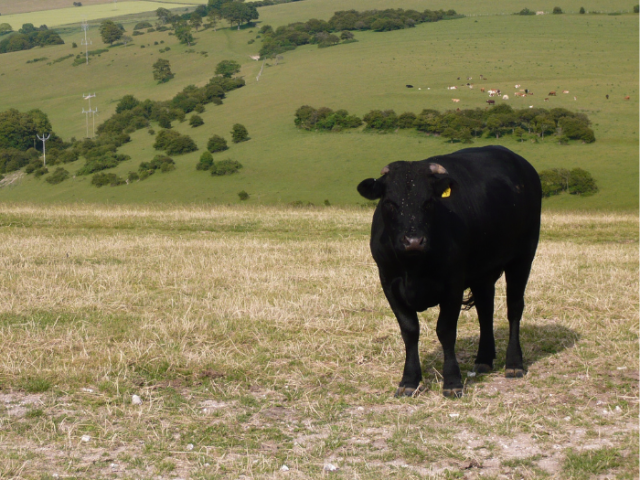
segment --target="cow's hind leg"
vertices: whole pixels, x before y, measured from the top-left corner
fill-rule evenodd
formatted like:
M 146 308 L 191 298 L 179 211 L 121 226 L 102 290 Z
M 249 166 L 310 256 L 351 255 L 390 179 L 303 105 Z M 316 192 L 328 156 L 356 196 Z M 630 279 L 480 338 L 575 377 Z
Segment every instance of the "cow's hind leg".
M 455 347 L 457 328 L 457 324 L 462 303 L 462 291 L 458 298 L 452 299 L 440 304 L 440 313 L 437 321 L 436 332 L 442 346 L 444 355 L 443 376 L 443 395 L 447 397 L 460 397 L 463 393 L 463 387 L 460 369 L 455 354 Z
M 495 280 L 488 280 L 471 286 L 471 290 L 473 297 L 477 313 L 480 326 L 480 335 L 478 351 L 475 361 L 474 370 L 477 373 L 488 373 L 493 370 L 493 362 L 496 356 L 493 323 L 494 310 Z
M 506 356 L 505 376 L 509 378 L 515 378 L 524 376 L 524 372 L 522 352 L 520 344 L 520 323 L 524 307 L 524 295 L 531 268 L 532 258 L 526 257 L 517 260 L 508 265 L 505 270 L 507 297 L 507 312 L 509 323 L 509 339 Z

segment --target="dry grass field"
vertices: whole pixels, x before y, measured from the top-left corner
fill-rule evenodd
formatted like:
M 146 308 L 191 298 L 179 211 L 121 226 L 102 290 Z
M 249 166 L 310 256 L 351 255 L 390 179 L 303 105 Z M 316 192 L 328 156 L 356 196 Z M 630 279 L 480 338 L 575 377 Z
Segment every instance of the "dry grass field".
M 38 206 L 0 204 L 0 346 L 0 478 L 195 478 L 336 479 L 427 478 L 638 478 L 638 215 L 544 214 L 542 239 L 527 293 L 522 338 L 527 375 L 517 380 L 503 378 L 507 329 L 502 281 L 496 301 L 497 372 L 478 378 L 469 376 L 479 336 L 475 311 L 461 313 L 457 350 L 467 385 L 464 399 L 446 400 L 440 393 L 441 352 L 434 330 L 435 308 L 424 314 L 421 352 L 427 391 L 416 398 L 393 399 L 404 358 L 398 327 L 382 294 L 368 246 L 370 208 L 183 207 Z

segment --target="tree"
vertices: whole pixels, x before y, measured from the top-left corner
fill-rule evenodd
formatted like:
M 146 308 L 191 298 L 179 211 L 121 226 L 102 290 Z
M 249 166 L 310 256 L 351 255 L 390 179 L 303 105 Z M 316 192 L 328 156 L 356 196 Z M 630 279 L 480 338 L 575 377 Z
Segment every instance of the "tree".
M 248 133 L 247 129 L 241 124 L 234 124 L 231 131 L 233 143 L 238 143 L 243 142 L 249 140 Z
M 194 42 L 194 38 L 191 32 L 191 26 L 185 23 L 180 23 L 182 24 L 177 25 L 175 29 L 175 36 L 179 39 L 181 43 L 186 44 L 190 46 Z
M 13 31 L 11 25 L 7 23 L 4 23 L 0 24 L 0 35 L 3 35 L 11 33 Z
M 201 28 L 202 24 L 202 16 L 195 12 L 191 14 L 190 21 L 191 26 L 197 31 L 200 26 Z
M 207 149 L 212 153 L 223 151 L 228 149 L 227 143 L 224 138 L 217 135 L 213 135 L 209 140 L 207 145 Z
M 232 60 L 223 60 L 217 64 L 215 72 L 217 75 L 221 75 L 226 78 L 230 78 L 233 75 L 239 72 L 241 67 L 240 64 Z
M 204 124 L 204 122 L 202 118 L 198 115 L 192 115 L 189 122 L 190 126 L 194 128 Z
M 210 10 L 207 15 L 207 17 L 210 23 L 210 25 L 216 32 L 216 27 L 219 20 L 222 18 L 220 13 L 219 10 Z
M 351 40 L 354 38 L 354 34 L 351 32 L 346 30 L 341 33 L 340 38 L 344 41 Z
M 116 106 L 116 113 L 121 113 L 127 110 L 131 110 L 141 103 L 132 95 L 129 94 L 124 96 Z
M 101 24 L 99 31 L 104 44 L 105 43 L 112 44 L 123 36 L 123 32 L 113 21 L 109 20 L 104 20 Z
M 555 8 L 554 6 L 552 13 L 555 14 L 562 14 L 563 12 L 561 8 L 556 6 Z
M 167 23 L 171 23 L 174 19 L 174 15 L 167 9 L 163 8 L 158 8 L 156 11 L 156 15 L 158 19 L 158 24 L 163 25 Z
M 231 24 L 236 24 L 239 31 L 241 23 L 247 23 L 254 19 L 258 19 L 259 15 L 255 6 L 249 4 L 237 2 L 230 2 L 222 5 L 220 10 L 221 16 Z
M 33 24 L 31 23 L 25 23 L 27 24 L 23 24 L 21 29 L 19 29 L 18 33 L 24 34 L 28 34 L 37 31 L 37 30 Z
M 242 190 L 243 191 L 238 192 L 239 199 L 242 201 L 244 201 L 248 200 L 250 196 L 246 191 Z
M 203 152 L 197 165 L 196 164 L 196 169 L 199 170 L 209 170 L 212 166 L 214 164 L 213 157 L 209 151 L 204 151 L 206 152 Z
M 153 72 L 154 80 L 158 80 L 158 83 L 163 83 L 167 82 L 175 76 L 171 71 L 169 61 L 165 59 L 158 59 L 153 65 Z
M 585 7 L 581 7 L 579 11 L 580 14 L 585 14 L 586 12 L 584 8 Z

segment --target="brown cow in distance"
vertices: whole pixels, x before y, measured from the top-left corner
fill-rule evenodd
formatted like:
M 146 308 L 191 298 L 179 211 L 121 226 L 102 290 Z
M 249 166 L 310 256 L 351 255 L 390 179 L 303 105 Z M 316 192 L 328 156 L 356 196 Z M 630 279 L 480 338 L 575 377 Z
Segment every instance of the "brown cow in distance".
M 554 91 L 552 91 L 548 93 L 548 96 L 556 96 L 556 92 Z
M 630 96 L 625 96 L 624 100 L 625 99 L 626 100 L 630 100 Z
M 493 105 L 495 104 L 495 100 L 486 100 L 486 103 L 490 104 L 488 105 Z

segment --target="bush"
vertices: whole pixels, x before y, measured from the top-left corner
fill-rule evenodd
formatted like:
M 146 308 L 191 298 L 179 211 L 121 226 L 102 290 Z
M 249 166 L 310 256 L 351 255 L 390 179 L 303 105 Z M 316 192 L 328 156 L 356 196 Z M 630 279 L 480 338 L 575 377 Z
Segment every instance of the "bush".
M 165 150 L 170 155 L 189 153 L 198 149 L 194 141 L 189 136 L 181 134 L 173 130 L 161 130 L 156 136 L 156 140 L 153 145 L 154 149 L 159 150 Z
M 125 111 L 132 110 L 141 103 L 132 95 L 125 95 L 116 106 L 116 113 L 121 113 Z
M 129 173 L 128 171 L 128 176 L 127 178 L 130 183 L 136 181 L 140 180 L 138 179 L 140 178 L 138 173 L 131 171 Z
M 139 30 L 147 28 L 152 28 L 152 24 L 151 23 L 146 21 L 143 21 L 138 23 L 134 26 L 134 30 Z
M 213 166 L 214 160 L 213 162 L 213 157 L 209 151 L 204 151 L 206 152 L 203 152 L 197 165 L 196 166 L 196 170 L 208 170 Z
M 570 170 L 564 169 L 557 169 L 545 170 L 539 173 L 542 189 L 543 197 L 549 197 L 567 191 L 571 194 L 587 196 L 597 193 L 598 189 L 596 182 L 588 171 L 578 168 Z
M 113 173 L 97 173 L 92 177 L 91 184 L 97 186 L 95 187 L 100 187 L 108 185 L 112 186 L 116 186 L 121 185 L 126 183 L 125 180 Z
M 238 143 L 243 142 L 249 140 L 248 133 L 247 129 L 241 124 L 234 124 L 231 131 L 233 143 Z
M 416 115 L 414 113 L 410 112 L 406 112 L 401 114 L 398 118 L 397 124 L 399 128 L 403 129 L 412 128 L 416 119 Z
M 168 115 L 162 115 L 158 117 L 158 123 L 161 128 L 168 129 L 172 128 L 171 121 Z
M 194 128 L 203 125 L 204 123 L 203 119 L 200 116 L 196 115 L 191 115 L 189 123 L 192 128 Z
M 165 155 L 156 155 L 151 162 L 142 162 L 139 167 L 139 179 L 143 180 L 147 178 L 158 170 L 164 173 L 175 170 L 175 163 L 173 159 Z
M 229 175 L 238 172 L 244 166 L 237 161 L 226 159 L 218 162 L 214 162 L 211 168 L 211 174 L 216 176 Z
M 217 135 L 213 135 L 209 140 L 207 146 L 207 150 L 212 153 L 220 152 L 228 149 L 227 143 L 225 139 Z
M 561 8 L 556 6 L 555 8 L 554 6 L 552 13 L 555 14 L 562 14 L 563 12 Z
M 585 7 L 581 7 L 579 11 L 580 14 L 585 14 L 586 12 L 584 8 Z
M 634 13 L 638 14 L 640 11 L 640 5 L 634 5 L 633 10 Z
M 366 129 L 384 130 L 382 131 L 394 129 L 398 126 L 398 118 L 393 110 L 387 110 L 383 111 L 379 110 L 372 110 L 362 118 L 367 125 Z
M 245 201 L 249 199 L 249 194 L 245 191 L 243 190 L 238 193 L 239 198 L 241 201 Z
M 52 185 L 58 184 L 67 179 L 70 175 L 68 171 L 63 168 L 58 167 L 54 172 L 45 179 L 45 181 Z
M 37 178 L 50 172 L 49 171 L 46 167 L 41 167 L 33 171 L 34 177 Z
M 525 7 L 525 8 L 521 10 L 518 14 L 521 15 L 535 15 L 535 11 L 533 11 Z
M 597 193 L 598 189 L 595 181 L 589 172 L 579 168 L 571 169 L 568 185 L 568 190 L 570 194 L 588 196 Z

